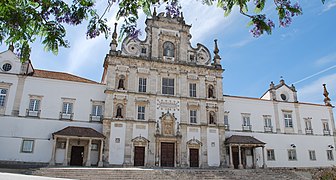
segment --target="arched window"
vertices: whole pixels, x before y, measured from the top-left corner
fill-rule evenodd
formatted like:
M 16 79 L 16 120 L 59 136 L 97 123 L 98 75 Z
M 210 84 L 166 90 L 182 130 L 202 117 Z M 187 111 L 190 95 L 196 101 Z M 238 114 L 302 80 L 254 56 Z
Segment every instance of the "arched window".
M 123 108 L 123 105 L 120 104 L 118 105 L 117 106 L 116 118 L 123 118 L 122 112 Z
M 174 57 L 175 55 L 175 48 L 173 43 L 169 41 L 168 41 L 164 43 L 163 46 L 163 56 Z
M 118 83 L 118 88 L 116 89 L 123 89 L 124 91 L 125 87 L 124 85 L 125 83 L 125 76 L 124 75 L 120 75 Z
M 209 111 L 209 124 L 216 124 L 216 120 L 215 113 L 211 111 L 210 113 Z
M 213 85 L 209 85 L 208 88 L 208 98 L 215 98 L 214 93 L 214 89 Z

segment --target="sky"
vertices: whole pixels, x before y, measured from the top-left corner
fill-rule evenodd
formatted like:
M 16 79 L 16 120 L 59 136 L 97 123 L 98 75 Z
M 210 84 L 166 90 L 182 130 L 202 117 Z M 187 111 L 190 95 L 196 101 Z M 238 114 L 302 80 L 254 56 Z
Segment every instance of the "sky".
M 277 85 L 282 76 L 287 84 L 294 84 L 298 92 L 298 98 L 300 102 L 323 103 L 323 89 L 322 84 L 326 83 L 332 100 L 332 104 L 336 105 L 336 0 L 327 0 L 324 5 L 320 0 L 300 0 L 299 4 L 303 7 L 303 15 L 294 18 L 292 24 L 286 28 L 280 28 L 274 6 L 273 1 L 268 0 L 264 12 L 275 21 L 276 27 L 271 35 L 264 35 L 258 38 L 254 38 L 249 31 L 252 27 L 247 26 L 249 19 L 240 14 L 235 9 L 227 18 L 221 9 L 211 6 L 202 5 L 201 1 L 191 0 L 180 0 L 186 23 L 192 25 L 191 32 L 192 37 L 191 43 L 194 48 L 198 42 L 204 45 L 213 53 L 214 39 L 218 39 L 222 67 L 226 70 L 223 74 L 223 93 L 229 95 L 252 97 L 260 97 L 269 87 L 271 80 Z M 86 39 L 85 35 L 87 23 L 74 27 L 67 26 L 67 38 L 70 42 L 70 48 L 60 48 L 58 55 L 44 51 L 38 39 L 32 46 L 31 60 L 35 69 L 39 69 L 66 72 L 100 82 L 103 70 L 103 61 L 109 50 L 109 45 L 111 41 L 111 36 L 107 40 L 103 36 L 93 39 Z M 146 16 L 142 13 L 138 21 L 138 26 L 143 32 L 140 39 L 146 39 L 144 29 Z M 116 21 L 115 16 L 117 8 L 115 4 L 107 15 L 111 27 Z M 106 5 L 104 1 L 98 1 L 97 7 L 101 9 Z M 0 52 L 7 50 L 6 45 L 0 45 Z M 158 12 L 164 11 L 164 7 L 160 6 Z M 118 29 L 123 22 L 119 21 Z M 120 49 L 120 42 L 118 48 Z

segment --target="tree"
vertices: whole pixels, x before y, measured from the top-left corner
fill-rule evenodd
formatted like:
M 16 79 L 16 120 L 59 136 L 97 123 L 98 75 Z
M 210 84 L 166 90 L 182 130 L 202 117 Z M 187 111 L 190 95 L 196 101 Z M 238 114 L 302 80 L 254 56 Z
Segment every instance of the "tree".
M 21 61 L 25 61 L 29 59 L 31 49 L 29 45 L 38 38 L 41 38 L 41 42 L 44 46 L 46 51 L 51 51 L 56 55 L 60 47 L 69 47 L 69 42 L 65 39 L 66 33 L 65 25 L 75 26 L 84 22 L 82 21 L 88 20 L 87 30 L 86 34 L 87 38 L 94 38 L 103 34 L 107 38 L 111 30 L 107 25 L 106 13 L 109 12 L 113 3 L 118 3 L 119 7 L 116 19 L 124 18 L 124 22 L 121 29 L 121 38 L 127 34 L 134 38 L 138 36 L 140 32 L 136 27 L 136 22 L 138 18 L 138 10 L 140 9 L 148 16 L 152 16 L 151 7 L 156 6 L 165 5 L 167 13 L 174 17 L 179 16 L 181 7 L 178 0 L 117 0 L 106 0 L 107 4 L 103 13 L 99 15 L 95 6 L 95 0 L 73 0 L 70 4 L 63 0 L 2 0 L 0 3 L 0 43 L 5 43 L 8 45 L 15 45 L 17 55 L 20 57 Z M 265 6 L 266 0 L 201 0 L 203 4 L 223 9 L 225 15 L 228 16 L 234 7 L 238 7 L 241 14 L 251 19 L 249 25 L 254 26 L 250 31 L 255 38 L 265 33 L 270 34 L 275 26 L 274 22 L 268 18 L 262 12 Z M 302 14 L 302 10 L 298 3 L 293 4 L 288 0 L 274 0 L 278 14 L 280 27 L 288 27 L 292 21 L 292 17 Z M 254 8 L 254 12 L 249 15 L 248 4 L 252 1 Z M 322 4 L 326 1 L 322 0 Z

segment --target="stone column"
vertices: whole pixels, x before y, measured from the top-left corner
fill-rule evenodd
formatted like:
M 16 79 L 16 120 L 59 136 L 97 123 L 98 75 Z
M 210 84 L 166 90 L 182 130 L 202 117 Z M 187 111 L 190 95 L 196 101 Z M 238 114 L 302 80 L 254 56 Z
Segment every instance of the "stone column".
M 14 99 L 12 113 L 13 116 L 19 116 L 20 107 L 21 103 L 20 103 L 22 98 L 23 92 L 25 81 L 25 80 L 27 76 L 23 75 L 18 75 L 18 81 L 16 90 L 16 94 Z
M 243 166 L 241 160 L 241 145 L 239 145 L 238 148 L 239 158 L 239 162 L 238 169 L 243 169 Z
M 69 138 L 66 138 L 66 142 L 65 153 L 64 157 L 63 166 L 68 166 L 68 156 L 69 142 Z
M 54 166 L 55 165 L 55 161 L 56 149 L 57 137 L 55 137 L 53 143 L 52 155 L 51 160 L 49 164 L 49 165 Z
M 279 115 L 278 104 L 279 103 L 275 101 L 271 101 L 273 102 L 275 117 L 274 116 L 275 121 L 275 125 L 276 131 L 277 133 L 281 133 Z
M 87 160 L 85 166 L 91 166 L 91 150 L 92 140 L 90 137 L 89 141 L 88 148 Z
M 229 157 L 230 155 L 229 164 L 229 168 L 234 169 L 233 161 L 232 150 L 232 146 L 230 143 L 229 148 L 229 155 L 230 153 Z
M 100 151 L 99 156 L 98 167 L 103 167 L 103 154 L 104 140 L 103 139 L 101 140 Z
M 263 168 L 267 168 L 265 156 L 264 145 L 262 148 L 263 164 Z
M 226 162 L 226 148 L 224 143 L 225 139 L 225 131 L 224 124 L 221 123 L 218 129 L 219 131 L 219 143 L 220 159 L 220 166 L 223 167 L 227 165 Z
M 252 149 L 253 151 L 253 168 L 256 169 L 258 168 L 257 160 L 256 155 L 256 147 Z
M 298 134 L 302 134 L 301 119 L 299 109 L 299 103 L 296 103 L 294 104 L 295 108 L 296 120 L 298 132 Z
M 201 128 L 201 141 L 203 144 L 203 146 L 201 146 L 201 152 L 199 153 L 202 153 L 201 167 L 203 168 L 207 168 L 209 166 L 208 163 L 208 153 L 207 142 L 208 144 L 207 139 L 207 127 L 206 125 L 202 125 Z

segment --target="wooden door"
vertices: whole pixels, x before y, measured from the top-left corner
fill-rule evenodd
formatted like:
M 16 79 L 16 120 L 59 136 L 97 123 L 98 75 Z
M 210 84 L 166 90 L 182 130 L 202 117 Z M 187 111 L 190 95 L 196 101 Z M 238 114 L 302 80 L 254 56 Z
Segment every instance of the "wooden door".
M 134 166 L 144 166 L 145 154 L 145 147 L 141 147 L 137 146 L 134 149 Z
M 190 167 L 199 167 L 199 149 L 189 149 L 189 159 Z
M 238 147 L 232 147 L 232 154 L 233 164 L 235 169 L 238 169 L 239 162 L 239 158 Z
M 84 148 L 83 146 L 72 146 L 71 153 L 70 165 L 73 166 L 83 166 L 83 162 Z
M 173 143 L 161 143 L 161 166 L 164 167 L 174 167 L 174 152 L 175 154 L 174 148 L 175 144 Z

